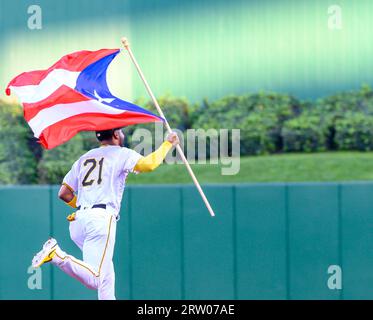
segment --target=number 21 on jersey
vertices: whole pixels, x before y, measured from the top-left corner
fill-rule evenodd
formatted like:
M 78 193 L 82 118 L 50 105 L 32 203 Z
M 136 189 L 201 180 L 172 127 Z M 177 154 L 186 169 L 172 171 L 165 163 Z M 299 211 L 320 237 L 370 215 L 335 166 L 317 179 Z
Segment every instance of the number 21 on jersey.
M 95 181 L 94 179 L 90 179 L 90 176 L 92 173 L 97 167 L 97 163 L 99 164 L 99 166 L 98 171 L 99 169 L 97 184 L 101 184 L 102 180 L 102 171 L 104 160 L 104 158 L 101 158 L 101 160 L 97 162 L 98 161 L 96 159 L 92 158 L 90 159 L 86 159 L 84 163 L 83 164 L 85 167 L 90 166 L 82 182 L 83 187 L 87 186 L 91 186 Z

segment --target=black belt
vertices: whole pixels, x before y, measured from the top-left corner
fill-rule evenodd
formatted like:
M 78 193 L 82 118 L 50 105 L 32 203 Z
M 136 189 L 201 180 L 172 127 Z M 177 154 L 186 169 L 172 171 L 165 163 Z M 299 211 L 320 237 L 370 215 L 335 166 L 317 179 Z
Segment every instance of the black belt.
M 91 207 L 93 210 L 93 208 L 97 208 L 106 209 L 106 204 L 96 204 Z M 77 208 L 77 210 L 80 210 L 81 208 L 80 204 Z M 84 207 L 84 209 L 86 209 L 89 207 Z

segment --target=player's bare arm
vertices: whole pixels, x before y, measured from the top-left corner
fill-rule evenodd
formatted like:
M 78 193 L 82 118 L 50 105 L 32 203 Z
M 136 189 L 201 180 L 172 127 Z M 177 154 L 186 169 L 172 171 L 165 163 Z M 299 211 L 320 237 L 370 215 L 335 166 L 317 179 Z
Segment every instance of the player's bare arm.
M 162 145 L 154 152 L 140 159 L 135 166 L 134 170 L 138 172 L 150 172 L 154 170 L 162 163 L 166 156 L 169 151 L 175 146 L 180 143 L 179 138 L 175 132 L 169 134 L 166 141 L 162 143 Z
M 65 184 L 63 184 L 60 189 L 58 195 L 58 197 L 71 207 L 76 208 L 76 202 L 77 198 L 73 191 L 70 187 Z

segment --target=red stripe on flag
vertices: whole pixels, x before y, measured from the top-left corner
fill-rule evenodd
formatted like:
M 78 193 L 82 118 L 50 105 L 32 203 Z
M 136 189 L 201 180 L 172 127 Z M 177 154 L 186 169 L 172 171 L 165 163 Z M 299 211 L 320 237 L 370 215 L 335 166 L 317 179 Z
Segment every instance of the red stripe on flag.
M 26 103 L 23 104 L 24 110 L 24 119 L 28 122 L 34 117 L 42 110 L 54 106 L 58 104 L 65 104 L 78 102 L 91 100 L 91 99 L 78 92 L 71 88 L 64 85 L 57 90 L 47 98 L 39 102 L 30 104 Z
M 22 73 L 16 77 L 8 84 L 7 89 L 11 86 L 39 85 L 42 80 L 46 78 L 49 73 L 55 69 L 64 69 L 69 71 L 78 72 L 82 71 L 88 66 L 93 63 L 115 52 L 119 51 L 119 49 L 103 49 L 96 51 L 80 51 L 73 53 L 67 55 L 63 57 L 58 61 L 51 67 L 45 70 L 40 70 Z
M 140 113 L 127 111 L 121 114 L 115 115 L 110 115 L 98 113 L 89 113 L 77 115 L 58 122 L 44 129 L 40 136 L 40 143 L 47 149 L 51 149 L 60 145 L 66 142 L 75 136 L 79 131 L 92 131 L 105 130 L 118 127 L 122 127 L 135 124 L 162 121 L 158 118 L 152 116 Z

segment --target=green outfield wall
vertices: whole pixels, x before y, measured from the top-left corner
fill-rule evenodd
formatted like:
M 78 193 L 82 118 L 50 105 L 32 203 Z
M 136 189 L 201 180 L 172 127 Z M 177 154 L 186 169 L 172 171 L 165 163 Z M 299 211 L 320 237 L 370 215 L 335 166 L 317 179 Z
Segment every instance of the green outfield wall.
M 373 183 L 295 183 L 282 184 L 205 185 L 204 189 L 216 213 L 215 219 L 210 217 L 195 188 L 188 185 L 131 186 L 126 189 L 117 230 L 117 239 L 115 251 L 116 293 L 118 299 L 373 299 Z M 96 293 L 84 287 L 58 269 L 46 264 L 41 270 L 42 288 L 29 289 L 28 283 L 35 274 L 33 270 L 28 270 L 33 255 L 50 235 L 54 236 L 65 251 L 81 259 L 81 252 L 69 238 L 67 216 L 72 211 L 57 198 L 58 186 L 0 187 L 0 252 L 1 256 L 0 273 L 0 299 L 96 299 Z M 330 289 L 327 284 L 333 274 L 328 274 L 328 268 L 333 265 L 340 266 L 342 271 L 342 290 Z

